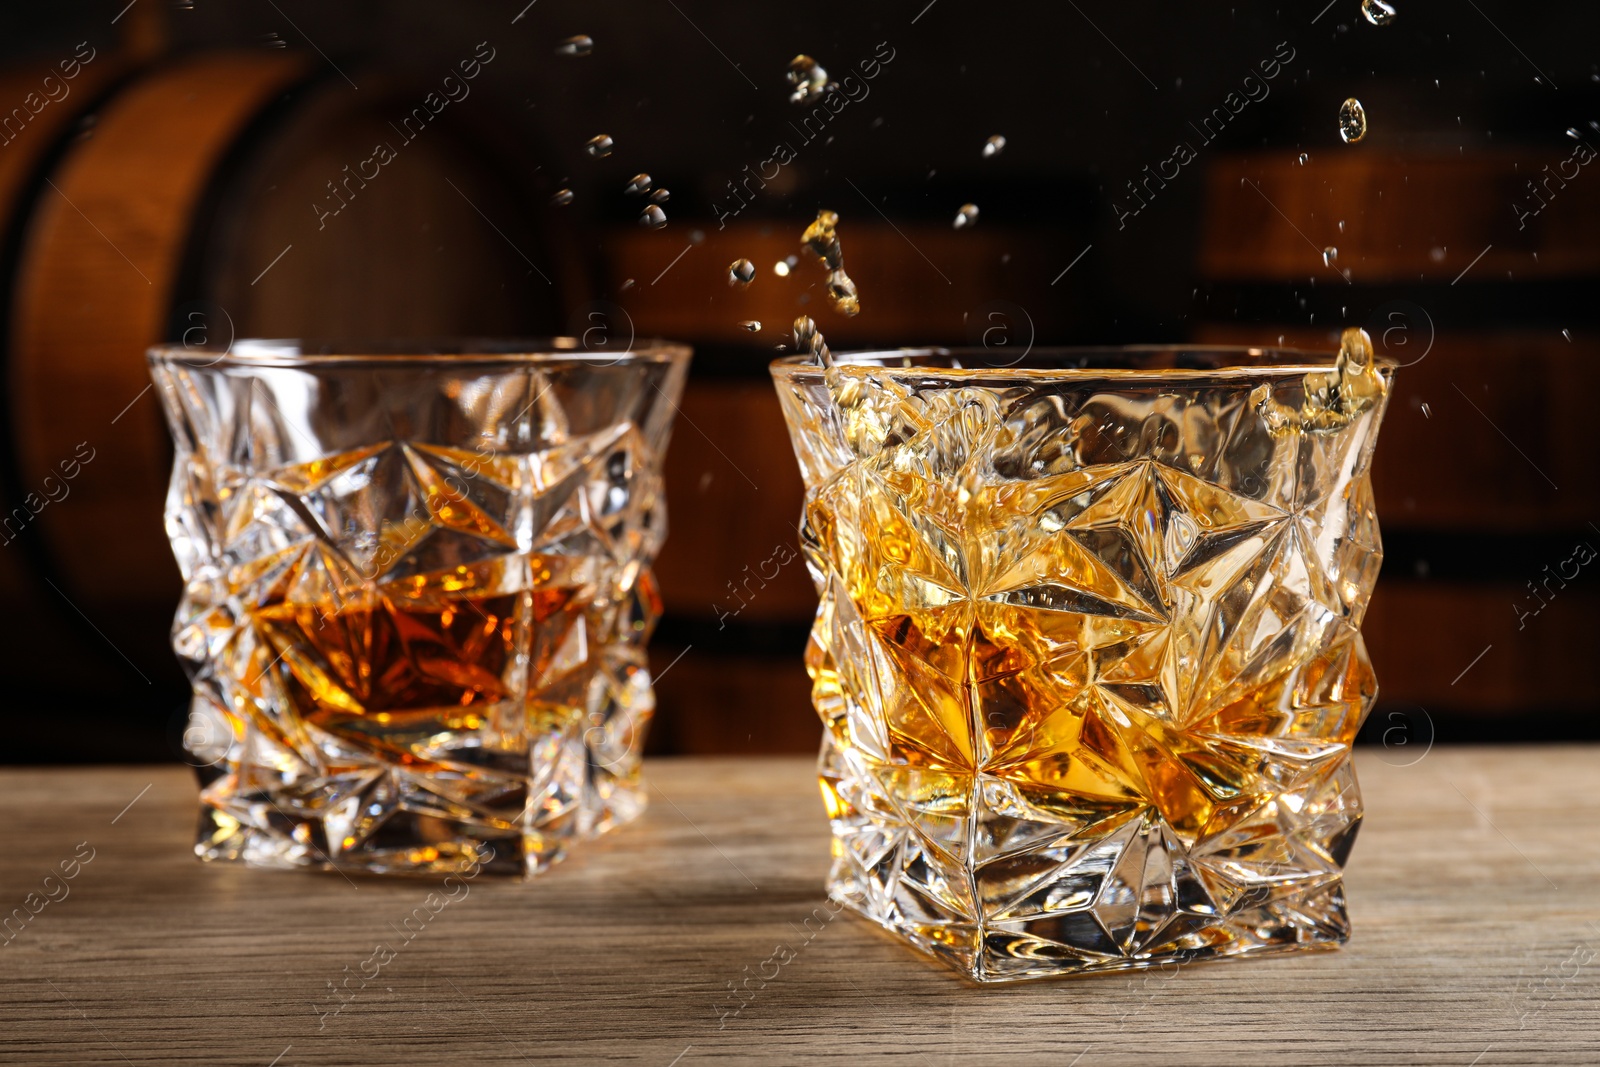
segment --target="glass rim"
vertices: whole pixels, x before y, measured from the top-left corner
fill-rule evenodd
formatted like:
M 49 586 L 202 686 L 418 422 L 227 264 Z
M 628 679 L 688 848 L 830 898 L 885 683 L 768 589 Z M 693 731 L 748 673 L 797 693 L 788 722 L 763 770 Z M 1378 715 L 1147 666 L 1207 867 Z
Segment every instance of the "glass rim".
M 145 355 L 150 363 L 206 368 L 217 367 L 254 368 L 258 367 L 297 368 L 345 366 L 409 366 L 413 367 L 502 366 L 585 363 L 600 366 L 636 363 L 686 364 L 693 352 L 689 344 L 661 339 L 635 339 L 625 347 L 613 349 L 591 347 L 578 337 L 560 336 L 530 338 L 466 337 L 391 339 L 239 338 L 225 345 L 166 343 L 150 346 Z
M 974 381 L 1004 379 L 1025 381 L 1138 380 L 1288 377 L 1330 370 L 1336 363 L 1338 352 L 1241 345 L 1146 344 L 1142 345 L 1031 346 L 1009 365 L 997 349 L 974 346 L 928 346 L 834 352 L 834 366 L 845 371 L 877 370 Z M 768 365 L 773 377 L 792 380 L 821 381 L 823 368 L 808 355 L 792 354 L 775 359 Z M 1374 352 L 1374 365 L 1390 372 L 1402 366 L 1396 359 Z M 1053 358 L 1068 365 L 1039 366 L 1040 357 Z M 1150 365 L 1132 365 L 1142 358 Z

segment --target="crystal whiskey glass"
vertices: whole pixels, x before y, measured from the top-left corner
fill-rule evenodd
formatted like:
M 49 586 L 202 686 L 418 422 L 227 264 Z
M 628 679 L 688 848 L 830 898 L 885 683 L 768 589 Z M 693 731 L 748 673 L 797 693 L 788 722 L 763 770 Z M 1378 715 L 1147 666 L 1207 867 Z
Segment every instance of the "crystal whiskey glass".
M 1017 367 L 986 367 L 987 351 L 910 350 L 842 355 L 827 369 L 793 356 L 772 367 L 807 490 L 801 543 L 821 600 L 805 658 L 824 731 L 819 777 L 834 837 L 830 895 L 979 982 L 1148 967 L 1174 961 L 1339 945 L 1349 934 L 1342 875 L 1362 814 L 1350 747 L 1377 690 L 1359 627 L 1382 557 L 1368 471 L 1394 368 L 1374 358 L 1365 334 L 1348 331 L 1339 354 L 1178 348 L 1034 351 Z
M 377 873 L 537 872 L 560 857 L 571 840 L 629 821 L 644 807 L 638 755 L 654 704 L 644 647 L 661 608 L 650 565 L 666 531 L 660 464 L 689 357 L 687 348 L 659 342 L 612 353 L 561 340 L 340 347 L 293 341 L 240 341 L 227 352 L 164 346 L 148 356 L 177 448 L 165 519 L 185 584 L 172 641 L 194 685 L 186 747 L 203 785 L 197 851 L 203 859 Z

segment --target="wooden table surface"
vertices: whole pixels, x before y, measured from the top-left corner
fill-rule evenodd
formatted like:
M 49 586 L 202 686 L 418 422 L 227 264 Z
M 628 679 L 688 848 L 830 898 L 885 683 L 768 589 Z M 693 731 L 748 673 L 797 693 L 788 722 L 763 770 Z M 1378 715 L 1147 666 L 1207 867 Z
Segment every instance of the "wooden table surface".
M 828 838 L 809 759 L 659 760 L 646 765 L 654 790 L 649 814 L 530 883 L 477 881 L 432 913 L 422 904 L 436 884 L 199 864 L 190 852 L 196 790 L 185 767 L 0 770 L 0 916 L 21 905 L 63 861 L 93 855 L 0 952 L 0 1063 L 272 1065 L 621 1063 L 665 1067 L 714 1063 L 1048 1063 L 1065 1065 L 1246 1063 L 1491 1065 L 1600 1062 L 1600 748 L 1571 746 L 1431 750 L 1419 760 L 1402 750 L 1363 749 L 1358 758 L 1368 815 L 1347 878 L 1355 936 L 1343 951 L 1190 965 L 1169 977 L 1158 972 L 983 987 L 969 985 L 851 915 L 820 911 Z M 728 983 L 778 970 L 735 1016 Z M 335 1015 L 329 986 L 361 973 L 376 975 Z M 402 922 L 419 907 L 430 920 L 406 938 Z M 785 963 L 763 965 L 783 945 Z

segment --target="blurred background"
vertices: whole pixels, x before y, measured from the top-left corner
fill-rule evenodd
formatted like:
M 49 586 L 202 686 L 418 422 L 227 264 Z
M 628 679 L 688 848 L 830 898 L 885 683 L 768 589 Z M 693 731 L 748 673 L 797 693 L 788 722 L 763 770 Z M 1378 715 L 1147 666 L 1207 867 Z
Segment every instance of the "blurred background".
M 1400 761 L 1439 742 L 1600 736 L 1600 563 L 1600 477 L 1594 424 L 1600 350 L 1600 11 L 1592 4 L 1392 0 L 1393 19 L 1354 0 L 1219 5 L 975 5 L 968 0 L 904 0 L 851 7 L 664 0 L 602 6 L 570 0 L 313 4 L 306 0 L 116 0 L 8 6 L 0 15 L 0 679 L 0 762 L 178 760 L 188 690 L 166 641 L 180 586 L 159 517 L 171 454 L 141 356 L 149 343 L 295 335 L 553 334 L 595 329 L 689 340 L 698 351 L 667 463 L 672 530 L 658 570 L 667 609 L 653 648 L 659 703 L 652 752 L 810 752 L 820 736 L 800 658 L 815 596 L 793 552 L 802 489 L 765 367 L 797 314 L 812 314 L 835 347 L 975 343 L 1018 356 L 1032 343 L 1242 342 L 1331 348 L 1342 325 L 1363 325 L 1402 364 L 1374 471 L 1387 560 L 1364 628 L 1382 691 L 1364 735 Z M 814 260 L 788 260 L 818 208 L 833 209 L 864 310 L 845 320 L 829 309 Z M 797 52 L 811 55 L 840 86 L 826 100 L 791 103 L 786 71 Z M 1355 97 L 1370 127 L 1359 144 L 1341 142 L 1339 108 Z M 624 190 L 639 172 L 650 174 L 665 226 L 640 225 L 652 201 Z M 756 265 L 747 288 L 726 281 L 737 258 Z

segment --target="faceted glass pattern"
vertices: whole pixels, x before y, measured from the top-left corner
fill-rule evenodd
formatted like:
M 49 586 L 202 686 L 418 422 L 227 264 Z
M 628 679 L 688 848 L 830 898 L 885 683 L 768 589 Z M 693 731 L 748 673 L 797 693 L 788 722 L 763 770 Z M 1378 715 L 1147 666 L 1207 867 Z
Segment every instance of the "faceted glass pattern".
M 649 566 L 666 532 L 660 463 L 688 360 L 687 348 L 663 345 L 626 353 L 588 352 L 560 339 L 537 347 L 513 344 L 423 348 L 412 354 L 320 354 L 307 342 L 241 342 L 228 354 L 175 348 L 152 350 L 150 361 L 177 448 L 165 519 L 186 587 L 173 626 L 173 644 L 194 684 L 186 746 L 203 784 L 197 851 L 203 859 L 388 873 L 482 870 L 531 875 L 560 857 L 570 840 L 627 822 L 644 808 L 638 756 L 654 703 L 644 648 L 661 606 Z
M 1035 351 L 1025 368 L 984 370 L 980 352 L 847 355 L 828 373 L 791 358 L 772 367 L 807 488 L 802 546 L 821 599 L 806 658 L 824 731 L 819 777 L 833 832 L 832 896 L 978 981 L 1001 981 L 1341 943 L 1349 936 L 1341 875 L 1362 815 L 1349 749 L 1377 690 L 1358 628 L 1382 558 L 1368 471 L 1391 374 L 1355 336 L 1341 357 L 1197 350 Z

